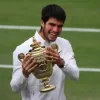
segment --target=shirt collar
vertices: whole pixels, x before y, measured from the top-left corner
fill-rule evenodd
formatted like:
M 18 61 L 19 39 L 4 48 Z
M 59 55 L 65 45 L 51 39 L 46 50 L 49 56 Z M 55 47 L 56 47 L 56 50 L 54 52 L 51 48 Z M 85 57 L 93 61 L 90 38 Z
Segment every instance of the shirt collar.
M 36 31 L 34 37 L 37 41 L 42 43 L 43 45 L 45 42 L 45 40 L 40 36 L 39 31 Z

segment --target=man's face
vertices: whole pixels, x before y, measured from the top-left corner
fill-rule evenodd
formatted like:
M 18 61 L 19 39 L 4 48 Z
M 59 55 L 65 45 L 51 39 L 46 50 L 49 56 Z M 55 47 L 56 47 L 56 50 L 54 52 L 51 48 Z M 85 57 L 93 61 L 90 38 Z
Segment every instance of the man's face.
M 50 41 L 55 41 L 56 39 L 60 34 L 62 30 L 63 25 L 63 21 L 60 21 L 55 18 L 50 18 L 45 24 L 43 21 L 41 22 L 42 30 L 42 36 L 45 40 Z

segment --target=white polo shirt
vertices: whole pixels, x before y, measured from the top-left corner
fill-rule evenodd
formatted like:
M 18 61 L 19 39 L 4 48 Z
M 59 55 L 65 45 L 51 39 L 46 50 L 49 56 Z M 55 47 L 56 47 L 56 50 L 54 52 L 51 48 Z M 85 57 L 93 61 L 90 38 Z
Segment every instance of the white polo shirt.
M 41 80 L 36 79 L 34 75 L 33 77 L 33 74 L 30 74 L 28 78 L 25 77 L 22 72 L 22 67 L 21 63 L 18 59 L 18 54 L 23 53 L 25 54 L 28 53 L 31 48 L 30 45 L 31 45 L 33 41 L 33 37 L 30 38 L 20 45 L 16 47 L 15 51 L 13 53 L 13 69 L 12 78 L 10 83 L 11 87 L 14 92 L 18 92 L 21 91 L 22 100 L 66 100 L 64 92 L 64 85 L 65 75 L 67 80 L 67 77 L 71 77 L 70 78 L 75 80 L 79 79 L 79 70 L 78 68 L 75 60 L 73 51 L 71 45 L 68 40 L 66 40 L 60 37 L 57 38 L 56 41 L 52 42 L 49 43 L 42 38 L 38 33 L 38 31 L 36 31 L 34 36 L 37 41 L 42 43 L 40 44 L 45 46 L 47 46 L 46 47 L 51 45 L 51 44 L 55 43 L 57 44 L 59 48 L 58 52 L 60 52 L 61 59 L 62 58 L 63 58 L 65 62 L 65 64 L 64 68 L 60 68 L 55 64 L 53 67 L 53 72 L 50 78 L 50 84 L 55 85 L 56 87 L 56 89 L 52 91 L 44 93 L 40 93 L 40 91 L 39 91 L 42 85 Z

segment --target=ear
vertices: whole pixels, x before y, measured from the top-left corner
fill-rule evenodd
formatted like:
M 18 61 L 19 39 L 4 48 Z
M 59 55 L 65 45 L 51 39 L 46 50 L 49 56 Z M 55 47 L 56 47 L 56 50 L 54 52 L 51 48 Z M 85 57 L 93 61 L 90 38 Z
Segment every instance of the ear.
M 43 29 L 44 27 L 44 22 L 45 21 L 41 20 L 41 25 Z

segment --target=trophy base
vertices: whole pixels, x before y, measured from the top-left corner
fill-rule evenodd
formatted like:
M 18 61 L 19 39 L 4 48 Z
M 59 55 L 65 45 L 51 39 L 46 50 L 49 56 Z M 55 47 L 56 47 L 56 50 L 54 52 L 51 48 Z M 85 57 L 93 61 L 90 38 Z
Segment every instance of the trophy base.
M 47 85 L 47 86 L 40 89 L 41 94 L 42 93 L 51 91 L 55 89 L 56 87 L 53 85 Z

